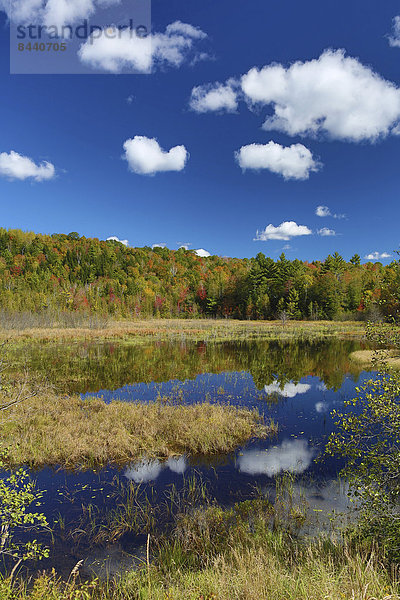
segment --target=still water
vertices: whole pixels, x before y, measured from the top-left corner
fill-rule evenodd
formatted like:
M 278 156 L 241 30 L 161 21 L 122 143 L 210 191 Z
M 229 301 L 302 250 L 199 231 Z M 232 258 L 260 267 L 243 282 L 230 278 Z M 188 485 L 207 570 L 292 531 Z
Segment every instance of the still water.
M 268 419 L 272 419 L 279 424 L 278 437 L 271 439 L 254 439 L 229 456 L 199 457 L 182 456 L 166 461 L 140 459 L 119 471 L 111 467 L 97 472 L 73 473 L 55 469 L 45 469 L 35 473 L 38 487 L 47 490 L 43 499 L 43 510 L 51 520 L 55 519 L 62 523 L 62 528 L 55 536 L 55 547 L 49 560 L 40 567 L 55 566 L 58 571 L 67 572 L 80 559 L 86 559 L 86 567 L 104 575 L 104 569 L 111 573 L 133 559 L 127 556 L 126 552 L 140 556 L 144 539 L 131 537 L 109 548 L 92 547 L 86 543 L 72 543 L 67 532 L 76 526 L 83 505 L 91 504 L 100 514 L 113 508 L 113 478 L 139 485 L 161 496 L 163 491 L 173 484 L 179 489 L 194 474 L 205 482 L 211 496 L 221 505 L 228 506 L 237 501 L 251 497 L 256 486 L 273 497 L 276 476 L 289 472 L 296 477 L 294 488 L 307 502 L 309 517 L 306 534 L 326 526 L 330 513 L 346 510 L 348 503 L 345 484 L 338 482 L 339 462 L 332 459 L 316 462 L 334 425 L 330 411 L 344 409 L 344 401 L 355 396 L 355 389 L 372 375 L 361 370 L 349 360 L 350 353 L 365 347 L 362 342 L 332 339 L 314 342 L 280 342 L 264 341 L 212 343 L 157 343 L 141 346 L 112 343 L 67 345 L 41 344 L 24 348 L 23 359 L 31 369 L 43 374 L 62 391 L 80 393 L 84 399 L 90 396 L 102 397 L 106 403 L 116 399 L 126 402 L 167 402 L 171 404 L 189 404 L 207 401 L 258 409 Z

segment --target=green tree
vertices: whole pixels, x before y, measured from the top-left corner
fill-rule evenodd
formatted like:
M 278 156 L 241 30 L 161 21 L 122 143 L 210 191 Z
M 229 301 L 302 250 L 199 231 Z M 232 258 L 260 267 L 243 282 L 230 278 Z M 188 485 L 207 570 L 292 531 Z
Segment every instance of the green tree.
M 354 254 L 352 258 L 350 259 L 350 263 L 355 266 L 358 267 L 361 265 L 361 259 L 359 255 L 358 254 Z
M 396 561 L 400 560 L 400 393 L 400 372 L 391 370 L 380 358 L 379 366 L 380 370 L 379 375 L 357 390 L 358 395 L 353 399 L 345 403 L 347 410 L 341 413 L 333 411 L 336 418 L 337 431 L 330 436 L 326 449 L 327 455 L 338 455 L 346 459 L 346 465 L 341 474 L 349 481 L 351 494 L 358 503 L 360 510 L 360 517 L 357 533 L 381 546 L 388 559 Z M 367 337 L 375 343 L 386 346 L 390 344 L 400 350 L 400 336 L 391 330 L 376 324 L 369 324 L 367 328 Z

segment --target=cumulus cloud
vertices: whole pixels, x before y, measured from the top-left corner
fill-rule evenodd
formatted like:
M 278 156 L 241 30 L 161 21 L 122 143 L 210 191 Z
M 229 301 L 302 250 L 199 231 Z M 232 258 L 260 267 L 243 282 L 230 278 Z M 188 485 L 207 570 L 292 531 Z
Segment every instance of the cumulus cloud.
M 89 17 L 95 13 L 98 8 L 114 4 L 118 4 L 121 0 L 10 0 L 0 0 L 0 10 L 3 10 L 11 21 L 21 24 L 33 23 L 59 27 L 72 24 Z
M 209 252 L 204 249 L 200 248 L 200 249 L 195 250 L 195 254 L 200 257 L 205 258 L 209 257 L 211 256 L 210 252 Z
M 386 80 L 355 58 L 346 57 L 343 50 L 325 50 L 318 59 L 302 62 L 297 62 L 286 68 L 280 64 L 270 64 L 260 69 L 252 68 L 241 79 L 242 90 L 250 103 L 272 105 L 274 114 L 268 117 L 262 127 L 266 130 L 278 130 L 291 135 L 306 135 L 327 134 L 329 138 L 357 142 L 364 140 L 373 141 L 394 131 L 400 117 L 400 90 L 392 83 Z
M 127 161 L 131 170 L 137 174 L 152 175 L 158 172 L 175 171 L 180 171 L 184 169 L 189 155 L 184 145 L 172 147 L 168 152 L 163 150 L 155 138 L 148 138 L 144 136 L 136 136 L 132 139 L 125 140 L 124 147 L 125 153 L 124 157 Z
M 310 172 L 318 171 L 321 165 L 314 159 L 310 150 L 301 144 L 294 144 L 288 147 L 285 147 L 272 141 L 266 144 L 252 144 L 241 147 L 235 154 L 236 159 L 239 165 L 243 170 L 250 169 L 256 170 L 267 169 L 274 173 L 282 175 L 285 180 L 291 179 L 304 180 L 309 178 Z
M 101 31 L 95 31 L 89 39 L 80 47 L 79 56 L 82 63 L 90 67 L 113 73 L 117 73 L 125 70 L 143 73 L 149 73 L 158 68 L 169 67 L 179 67 L 186 61 L 192 60 L 196 53 L 194 46 L 195 42 L 204 39 L 206 35 L 202 30 L 189 24 L 177 21 L 167 26 L 165 33 L 155 33 L 142 37 L 132 34 L 131 30 L 127 29 L 121 31 L 115 30 L 115 35 L 110 35 L 111 28 Z
M 319 229 L 317 233 L 321 236 L 324 237 L 332 236 L 336 236 L 336 231 L 332 229 L 326 228 L 328 227 L 324 227 L 320 229 Z
M 257 231 L 255 241 L 282 240 L 287 241 L 294 237 L 303 236 L 312 234 L 312 231 L 307 226 L 299 225 L 293 221 L 286 221 L 277 226 L 270 224 L 262 231 Z
M 236 112 L 238 107 L 237 98 L 237 94 L 233 80 L 229 80 L 226 84 L 219 83 L 203 85 L 193 88 L 189 104 L 191 109 L 198 113 L 213 112 L 220 112 L 224 111 L 229 112 Z
M 364 257 L 367 260 L 372 261 L 384 259 L 391 258 L 391 255 L 386 252 L 384 252 L 380 253 L 376 251 L 368 254 Z
M 287 383 L 283 385 L 278 381 L 274 381 L 272 384 L 264 386 L 265 393 L 269 395 L 276 394 L 286 398 L 293 398 L 299 394 L 303 394 L 308 392 L 312 387 L 308 384 L 304 384 L 300 383 L 296 384 L 292 382 Z
M 152 245 L 152 249 L 159 248 L 164 248 L 168 245 L 165 243 L 156 243 Z
M 392 34 L 389 38 L 389 42 L 390 46 L 395 47 L 400 47 L 400 16 L 395 16 L 393 20 L 392 33 Z
M 55 177 L 55 168 L 52 163 L 45 161 L 37 165 L 31 158 L 22 155 L 12 150 L 10 153 L 0 153 L 0 175 L 13 179 L 23 180 L 28 179 L 32 179 L 38 182 L 51 179 Z
M 342 219 L 346 218 L 346 214 L 333 214 L 328 206 L 320 205 L 316 207 L 315 214 L 319 217 L 323 217 L 321 218 L 327 217 L 331 217 L 337 219 Z
M 116 236 L 109 236 L 106 241 L 115 241 L 120 243 L 126 246 L 129 246 L 129 241 L 127 240 L 121 240 Z
M 266 474 L 269 477 L 273 477 L 284 471 L 298 474 L 302 473 L 308 469 L 315 454 L 315 451 L 309 447 L 307 441 L 298 439 L 299 440 L 285 441 L 279 446 L 265 451 L 250 450 L 245 452 L 239 458 L 237 464 L 240 471 L 252 475 Z
M 317 206 L 315 213 L 317 216 L 321 217 L 325 217 L 332 216 L 330 209 L 326 206 L 320 205 L 321 206 Z

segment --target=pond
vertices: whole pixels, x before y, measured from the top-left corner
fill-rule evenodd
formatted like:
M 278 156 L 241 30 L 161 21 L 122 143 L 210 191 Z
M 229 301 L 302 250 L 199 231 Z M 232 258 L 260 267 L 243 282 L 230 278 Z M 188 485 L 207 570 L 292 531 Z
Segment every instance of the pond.
M 130 482 L 148 491 L 157 502 L 173 484 L 179 491 L 192 476 L 202 480 L 214 500 L 225 507 L 252 496 L 256 487 L 274 498 L 276 477 L 288 472 L 294 475 L 293 490 L 307 502 L 309 518 L 304 533 L 311 534 L 329 523 L 329 513 L 347 510 L 346 485 L 338 481 L 340 462 L 332 459 L 316 462 L 334 425 L 330 411 L 343 408 L 345 400 L 355 396 L 355 389 L 371 376 L 349 360 L 350 353 L 366 347 L 362 341 L 327 339 L 315 341 L 280 342 L 276 341 L 251 341 L 210 343 L 178 342 L 160 342 L 143 345 L 121 343 L 31 344 L 19 350 L 19 358 L 35 373 L 44 375 L 62 392 L 77 392 L 84 398 L 97 395 L 107 402 L 114 400 L 187 404 L 208 401 L 258 409 L 265 417 L 279 423 L 279 433 L 274 439 L 254 439 L 231 455 L 208 457 L 184 456 L 164 461 L 142 459 L 120 470 L 111 467 L 95 472 L 68 472 L 57 469 L 44 469 L 34 474 L 39 488 L 46 490 L 41 507 L 50 520 L 56 520 L 54 543 L 50 559 L 41 564 L 40 568 L 54 567 L 61 573 L 68 573 L 78 560 L 84 559 L 87 571 L 93 570 L 101 576 L 143 559 L 143 535 L 127 536 L 106 547 L 92 545 L 90 539 L 70 536 L 71 531 L 78 529 L 83 510 L 95 511 L 99 519 L 114 507 L 116 483 Z

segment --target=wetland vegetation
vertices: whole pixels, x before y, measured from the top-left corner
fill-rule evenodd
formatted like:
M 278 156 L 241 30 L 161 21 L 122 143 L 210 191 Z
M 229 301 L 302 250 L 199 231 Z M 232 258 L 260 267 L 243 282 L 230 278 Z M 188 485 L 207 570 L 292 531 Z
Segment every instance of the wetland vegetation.
M 357 467 L 361 456 L 350 455 L 353 438 L 352 423 L 371 423 L 363 390 L 372 376 L 350 358 L 353 353 L 384 346 L 395 349 L 397 340 L 391 327 L 383 338 L 377 327 L 368 327 L 367 336 L 352 324 L 305 324 L 303 328 L 280 324 L 220 322 L 177 325 L 166 321 L 168 333 L 153 337 L 152 322 L 135 324 L 145 333 L 132 343 L 126 335 L 97 339 L 97 335 L 71 343 L 63 335 L 47 336 L 21 330 L 7 345 L 8 367 L 2 374 L 2 406 L 22 393 L 25 399 L 0 412 L 2 445 L 8 447 L 3 479 L 10 468 L 23 464 L 37 470 L 26 471 L 36 482 L 37 494 L 17 480 L 14 492 L 28 499 L 24 511 L 44 516 L 45 528 L 38 522 L 30 533 L 15 524 L 15 538 L 22 546 L 34 538 L 45 553 L 39 564 L 28 558 L 11 579 L 7 577 L 16 561 L 5 559 L 0 595 L 6 599 L 82 600 L 93 599 L 216 600 L 302 599 L 397 600 L 399 596 L 395 553 L 397 530 L 384 514 L 396 515 L 396 490 L 383 497 L 387 480 L 382 480 L 380 496 L 385 498 L 384 512 L 371 503 L 371 493 L 358 499 L 364 511 L 341 530 L 335 512 L 348 511 L 346 484 L 341 492 L 335 488 L 339 471 L 352 459 Z M 388 446 L 365 447 L 365 470 L 346 477 L 356 491 L 359 482 L 371 492 L 379 479 L 380 463 L 393 470 L 396 429 L 397 383 L 379 389 L 381 411 L 389 399 L 393 435 Z M 358 394 L 361 399 L 352 421 L 346 404 Z M 329 439 L 331 455 L 315 463 Z M 381 413 L 374 411 L 376 428 L 383 422 Z M 364 477 L 378 456 L 370 481 Z M 334 408 L 338 412 L 334 420 L 329 414 Z

